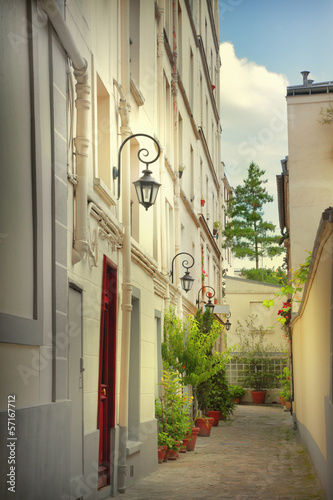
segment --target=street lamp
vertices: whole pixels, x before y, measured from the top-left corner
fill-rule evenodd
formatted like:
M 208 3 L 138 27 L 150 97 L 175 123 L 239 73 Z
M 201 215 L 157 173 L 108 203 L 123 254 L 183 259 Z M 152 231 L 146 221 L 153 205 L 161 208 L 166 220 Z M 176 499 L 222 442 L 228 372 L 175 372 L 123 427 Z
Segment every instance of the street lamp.
M 118 201 L 120 197 L 121 169 L 121 152 L 126 142 L 135 137 L 142 136 L 151 139 L 157 147 L 157 155 L 153 160 L 149 161 L 144 160 L 141 155 L 146 157 L 150 155 L 146 148 L 141 148 L 137 154 L 139 161 L 146 164 L 146 169 L 142 170 L 143 175 L 141 178 L 133 183 L 135 187 L 139 203 L 144 206 L 146 210 L 155 203 L 159 188 L 162 185 L 156 181 L 151 175 L 152 171 L 149 170 L 148 165 L 155 162 L 160 157 L 160 147 L 158 142 L 151 136 L 143 133 L 139 133 L 127 137 L 120 146 L 118 154 L 118 168 L 113 167 L 113 179 L 119 177 L 118 186 Z
M 231 326 L 231 324 L 229 320 L 230 316 L 231 318 L 231 313 L 230 311 L 227 315 L 227 320 L 224 324 L 223 320 L 222 322 L 224 325 L 227 331 L 229 331 Z
M 215 291 L 212 287 L 208 286 L 205 286 L 201 288 L 198 293 L 198 298 L 196 302 L 197 306 L 198 304 L 198 310 L 200 307 L 199 308 L 200 303 L 199 296 L 201 291 L 208 288 L 214 291 L 212 292 L 214 293 L 209 292 L 205 292 L 205 293 L 208 298 L 209 299 L 207 305 L 206 303 L 206 308 L 208 308 L 212 314 L 213 312 L 215 307 L 211 300 L 211 298 L 215 296 Z
M 183 252 L 176 254 L 172 261 L 172 268 L 170 272 L 170 276 L 172 279 L 172 284 L 173 282 L 173 266 L 175 258 L 179 256 L 180 255 L 187 255 L 191 257 L 193 261 L 192 265 L 188 265 L 188 260 L 186 259 L 182 262 L 182 266 L 187 269 L 184 275 L 184 276 L 180 278 L 181 284 L 183 289 L 186 293 L 191 289 L 194 282 L 195 281 L 188 271 L 189 268 L 193 267 L 193 266 L 195 262 L 193 257 L 191 254 L 184 252 Z

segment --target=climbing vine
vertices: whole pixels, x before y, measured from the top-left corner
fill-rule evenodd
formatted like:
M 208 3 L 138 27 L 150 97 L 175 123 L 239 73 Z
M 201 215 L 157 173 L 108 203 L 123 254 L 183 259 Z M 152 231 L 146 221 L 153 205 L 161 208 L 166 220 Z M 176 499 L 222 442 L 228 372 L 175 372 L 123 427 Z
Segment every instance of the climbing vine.
M 283 304 L 282 308 L 277 312 L 278 316 L 277 321 L 281 323 L 283 329 L 288 340 L 291 338 L 291 329 L 290 325 L 292 308 L 293 304 L 301 302 L 299 298 L 299 294 L 303 289 L 303 287 L 308 278 L 310 264 L 312 252 L 308 252 L 308 256 L 298 269 L 294 271 L 291 268 L 292 273 L 288 283 L 286 286 L 281 287 L 279 291 L 275 293 L 274 297 L 286 296 L 286 300 Z M 263 301 L 263 305 L 268 308 L 273 307 L 275 303 L 274 298 L 272 299 Z

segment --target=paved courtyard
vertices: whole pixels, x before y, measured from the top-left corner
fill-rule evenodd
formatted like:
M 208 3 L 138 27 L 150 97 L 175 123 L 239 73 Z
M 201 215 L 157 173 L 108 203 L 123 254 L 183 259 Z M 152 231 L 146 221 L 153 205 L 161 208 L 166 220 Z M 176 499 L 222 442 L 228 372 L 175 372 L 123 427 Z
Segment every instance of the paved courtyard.
M 171 499 L 196 500 L 230 499 L 235 500 L 294 500 L 325 499 L 305 448 L 301 443 L 293 426 L 290 414 L 279 407 L 252 406 L 238 405 L 231 422 L 220 422 L 218 427 L 213 427 L 210 438 L 198 436 L 195 451 L 183 454 L 175 461 L 169 461 L 158 466 L 158 471 L 142 479 L 120 496 L 121 500 L 162 500 Z

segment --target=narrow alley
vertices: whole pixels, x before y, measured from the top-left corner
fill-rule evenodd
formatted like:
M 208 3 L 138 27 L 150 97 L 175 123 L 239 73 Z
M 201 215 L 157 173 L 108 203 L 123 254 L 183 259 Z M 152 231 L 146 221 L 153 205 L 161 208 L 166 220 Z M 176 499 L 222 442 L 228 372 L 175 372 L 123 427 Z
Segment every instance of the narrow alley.
M 158 466 L 158 471 L 137 482 L 135 486 L 129 489 L 120 497 L 124 500 L 160 500 L 177 498 L 192 500 L 196 499 L 205 500 L 221 499 L 244 500 L 303 500 L 316 499 L 325 500 L 325 495 L 322 491 L 306 450 L 293 427 L 291 416 L 280 407 L 248 406 L 237 406 L 231 422 L 220 422 L 218 427 L 213 427 L 209 438 L 199 436 L 193 452 L 182 453 L 176 461 L 169 461 Z

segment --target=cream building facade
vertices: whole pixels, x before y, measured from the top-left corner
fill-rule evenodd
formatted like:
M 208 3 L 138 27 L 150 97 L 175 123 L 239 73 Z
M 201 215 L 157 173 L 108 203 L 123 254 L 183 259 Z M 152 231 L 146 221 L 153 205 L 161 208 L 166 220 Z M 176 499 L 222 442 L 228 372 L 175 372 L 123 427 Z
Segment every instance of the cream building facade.
M 1 196 L 1 373 L 1 435 L 6 434 L 8 396 L 15 396 L 16 430 L 20 445 L 17 449 L 15 487 L 18 495 L 35 499 L 93 499 L 119 495 L 138 478 L 157 469 L 157 427 L 153 408 L 161 372 L 160 350 L 164 311 L 171 303 L 180 315 L 195 314 L 203 285 L 214 287 L 216 302 L 222 304 L 222 279 L 228 258 L 222 254 L 223 165 L 220 160 L 219 63 L 218 1 L 163 0 L 59 1 L 16 1 L 2 4 L 2 66 L 8 70 L 1 74 L 2 96 L 1 154 L 4 173 Z M 151 162 L 152 175 L 161 185 L 155 204 L 147 211 L 139 205 L 133 185 L 144 166 L 138 158 Z M 192 290 L 186 295 L 179 283 L 187 265 L 194 280 Z M 7 451 L 1 447 L 1 470 L 8 468 Z M 11 493 L 1 476 L 1 496 L 8 499 Z M 183 251 L 192 255 L 195 263 L 187 256 L 174 257 Z M 212 232 L 218 222 L 218 239 Z
M 302 439 L 306 444 L 316 471 L 328 498 L 332 498 L 333 494 L 332 468 L 333 464 L 333 405 L 332 352 L 333 348 L 332 325 L 332 183 L 333 162 L 332 145 L 332 123 L 322 123 L 327 110 L 332 108 L 333 96 L 333 82 L 316 83 L 308 79 L 309 72 L 302 72 L 303 84 L 287 88 L 288 132 L 288 157 L 282 161 L 283 172 L 277 179 L 278 187 L 280 226 L 285 238 L 289 269 L 296 269 L 304 262 L 307 255 L 306 251 L 312 251 L 309 275 L 298 305 L 294 303 L 292 329 L 293 393 L 292 411 L 294 419 Z

